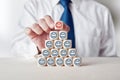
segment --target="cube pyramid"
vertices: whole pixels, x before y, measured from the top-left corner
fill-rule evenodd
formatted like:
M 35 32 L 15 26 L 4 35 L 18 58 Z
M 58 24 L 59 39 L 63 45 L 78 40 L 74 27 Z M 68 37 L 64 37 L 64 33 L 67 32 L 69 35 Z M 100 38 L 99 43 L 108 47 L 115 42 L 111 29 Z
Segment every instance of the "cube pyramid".
M 77 52 L 78 51 L 74 48 L 72 48 L 72 40 L 68 40 L 68 32 L 63 30 L 63 22 L 59 21 L 57 23 L 56 21 L 55 27 L 55 31 L 51 31 L 49 34 L 49 40 L 46 40 L 45 43 L 45 47 L 43 50 L 42 48 L 41 55 L 37 60 L 38 65 L 41 66 L 80 66 L 81 64 L 81 57 L 78 57 Z

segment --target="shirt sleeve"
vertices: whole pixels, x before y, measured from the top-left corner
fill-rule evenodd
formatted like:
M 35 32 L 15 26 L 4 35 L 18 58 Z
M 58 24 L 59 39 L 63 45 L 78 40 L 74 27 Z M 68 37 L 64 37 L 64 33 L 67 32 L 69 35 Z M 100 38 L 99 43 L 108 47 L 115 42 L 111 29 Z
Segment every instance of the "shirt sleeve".
M 103 30 L 102 35 L 101 41 L 100 52 L 100 56 L 104 57 L 102 56 L 106 57 L 104 56 L 109 57 L 113 57 L 117 56 L 116 53 L 117 55 L 116 50 L 115 36 L 115 34 L 114 25 L 112 19 L 112 17 L 109 11 L 110 10 L 106 10 L 104 14 L 104 18 L 103 27 L 102 32 Z
M 37 17 L 37 4 L 36 0 L 29 0 L 29 2 L 28 0 L 24 6 L 24 13 L 20 20 L 19 25 L 18 23 L 17 33 L 14 40 L 13 39 L 12 46 L 12 50 L 11 51 L 14 56 L 18 56 L 30 58 L 34 56 L 34 55 L 38 53 L 37 49 L 35 45 L 29 38 L 25 33 L 24 30 L 26 27 L 30 27 L 33 23 L 37 22 L 36 15 Z

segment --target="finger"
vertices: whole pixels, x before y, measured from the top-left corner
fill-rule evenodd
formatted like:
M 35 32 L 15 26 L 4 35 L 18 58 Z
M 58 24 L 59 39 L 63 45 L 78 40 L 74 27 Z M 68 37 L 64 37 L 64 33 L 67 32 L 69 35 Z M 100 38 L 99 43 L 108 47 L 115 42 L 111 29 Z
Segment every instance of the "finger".
M 69 32 L 70 31 L 70 27 L 67 25 L 63 23 L 63 30 Z
M 37 36 L 39 36 L 34 32 L 33 32 L 31 28 L 27 27 L 25 30 L 25 33 L 32 39 L 36 37 Z
M 34 24 L 33 25 L 31 28 L 36 34 L 40 35 L 44 32 L 43 31 L 39 25 L 39 24 L 36 23 Z
M 38 22 L 42 29 L 47 33 L 49 33 L 51 30 L 47 24 L 45 20 L 46 19 L 40 19 L 39 22 Z
M 45 16 L 44 17 L 44 18 L 46 22 L 52 30 L 54 27 L 54 22 L 52 18 L 48 15 L 47 15 Z

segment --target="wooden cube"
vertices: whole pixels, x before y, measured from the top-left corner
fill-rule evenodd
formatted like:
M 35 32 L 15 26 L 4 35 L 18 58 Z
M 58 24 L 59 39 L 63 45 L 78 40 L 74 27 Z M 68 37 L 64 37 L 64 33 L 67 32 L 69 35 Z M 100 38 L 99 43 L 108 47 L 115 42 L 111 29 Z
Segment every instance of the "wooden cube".
M 80 66 L 82 62 L 82 59 L 80 57 L 77 57 L 73 58 L 73 65 L 76 66 Z
M 72 58 L 68 57 L 70 58 L 65 58 L 64 61 L 65 66 L 73 66 L 73 62 Z
M 47 62 L 46 58 L 42 57 L 40 57 L 37 59 L 38 63 L 37 61 L 38 66 L 47 66 Z
M 64 59 L 60 57 L 59 57 L 57 58 L 56 59 L 56 65 L 59 66 L 64 66 Z
M 63 28 L 63 22 L 61 21 L 57 21 L 59 22 L 56 22 L 55 26 L 55 30 L 62 30 Z
M 63 43 L 63 48 L 64 48 L 68 49 L 72 47 L 72 41 L 70 40 L 64 40 Z
M 54 57 L 58 57 L 59 55 L 59 53 L 58 49 L 51 49 L 51 56 Z
M 45 48 L 52 49 L 54 44 L 53 45 L 53 41 L 51 40 L 46 40 L 45 43 Z
M 47 65 L 50 66 L 55 66 L 55 62 L 54 58 L 50 57 L 48 58 L 47 59 Z
M 59 31 L 59 39 L 62 40 L 66 40 L 68 35 L 69 34 L 65 31 Z
M 43 57 L 49 57 L 51 54 L 50 50 L 48 49 L 42 49 L 41 53 Z
M 72 57 L 76 57 L 77 55 L 77 50 L 74 48 L 70 48 L 68 51 L 68 56 Z
M 55 40 L 54 43 L 54 47 L 58 49 L 61 49 L 63 44 L 62 40 Z
M 49 35 L 50 40 L 54 40 L 58 39 L 59 35 L 58 31 L 51 31 Z
M 68 52 L 67 49 L 60 49 L 59 52 L 60 57 L 67 57 L 68 56 Z

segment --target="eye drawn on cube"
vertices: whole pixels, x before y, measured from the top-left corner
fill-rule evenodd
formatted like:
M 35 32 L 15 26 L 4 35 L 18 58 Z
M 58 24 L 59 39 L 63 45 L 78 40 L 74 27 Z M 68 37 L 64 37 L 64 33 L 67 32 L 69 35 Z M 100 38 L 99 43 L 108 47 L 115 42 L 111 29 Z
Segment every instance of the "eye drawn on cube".
M 79 57 L 77 57 L 73 59 L 73 62 L 74 66 L 80 66 L 81 64 L 81 58 Z
M 42 56 L 47 57 L 49 57 L 51 54 L 50 50 L 48 49 L 42 49 Z
M 68 35 L 67 36 L 67 32 L 65 31 L 59 31 L 59 39 L 62 40 L 66 40 Z
M 55 26 L 55 30 L 62 30 L 63 28 L 63 22 L 61 21 L 57 21 L 59 22 L 56 22 Z
M 53 41 L 51 40 L 46 40 L 45 43 L 45 47 L 49 49 L 53 48 Z
M 47 64 L 50 66 L 54 66 L 55 65 L 55 61 L 54 58 L 47 58 Z
M 59 34 L 58 31 L 51 31 L 49 35 L 50 40 L 54 40 L 58 39 Z
M 54 57 L 58 57 L 59 55 L 59 53 L 58 49 L 51 49 L 51 56 Z
M 72 66 L 73 65 L 73 61 L 72 58 L 65 58 L 64 62 L 65 60 L 64 64 L 65 63 L 66 66 Z
M 65 65 L 64 64 L 64 62 L 63 58 L 56 58 L 56 65 L 61 66 Z
M 38 60 L 39 65 L 44 66 L 47 64 L 47 60 L 44 58 L 40 57 Z
M 62 40 L 55 40 L 54 43 L 54 47 L 58 49 L 62 48 L 63 43 Z
M 63 43 L 63 47 L 68 49 L 72 47 L 72 41 L 70 40 L 64 40 Z
M 63 57 L 67 57 L 68 53 L 69 52 L 65 49 L 60 49 L 59 52 L 60 56 Z
M 74 48 L 72 48 L 68 50 L 68 55 L 71 57 L 76 57 L 77 55 L 77 50 Z

